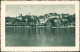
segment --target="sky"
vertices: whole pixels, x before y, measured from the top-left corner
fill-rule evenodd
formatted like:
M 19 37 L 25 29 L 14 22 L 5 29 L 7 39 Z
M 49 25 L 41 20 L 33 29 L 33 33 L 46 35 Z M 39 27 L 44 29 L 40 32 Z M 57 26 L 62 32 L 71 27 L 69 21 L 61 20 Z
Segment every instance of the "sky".
M 59 14 L 65 13 L 66 14 L 75 14 L 75 5 L 69 4 L 65 5 L 67 4 L 48 4 L 44 5 L 40 4 L 42 5 L 38 4 L 26 4 L 28 5 L 24 4 L 23 5 L 19 4 L 15 5 L 17 4 L 13 5 L 6 5 L 5 8 L 6 16 L 15 17 L 19 16 L 19 14 L 22 14 L 24 16 L 25 15 L 29 15 L 30 12 L 30 15 L 34 15 L 38 16 L 50 13 L 55 13 L 55 12 Z

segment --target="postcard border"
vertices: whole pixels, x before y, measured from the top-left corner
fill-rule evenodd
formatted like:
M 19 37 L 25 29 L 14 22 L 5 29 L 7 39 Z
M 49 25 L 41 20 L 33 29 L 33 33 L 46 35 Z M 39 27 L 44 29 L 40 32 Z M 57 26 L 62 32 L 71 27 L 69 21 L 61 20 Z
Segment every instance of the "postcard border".
M 79 51 L 79 2 L 77 1 L 45 1 L 47 2 L 43 1 L 1 1 L 1 50 L 4 51 L 15 51 L 13 50 L 18 51 Z M 8 4 L 75 4 L 76 8 L 76 18 L 77 16 L 76 21 L 76 40 L 75 38 L 76 42 L 76 46 L 74 47 L 59 47 L 61 46 L 57 47 L 5 47 L 5 17 L 4 19 L 5 15 L 5 5 Z

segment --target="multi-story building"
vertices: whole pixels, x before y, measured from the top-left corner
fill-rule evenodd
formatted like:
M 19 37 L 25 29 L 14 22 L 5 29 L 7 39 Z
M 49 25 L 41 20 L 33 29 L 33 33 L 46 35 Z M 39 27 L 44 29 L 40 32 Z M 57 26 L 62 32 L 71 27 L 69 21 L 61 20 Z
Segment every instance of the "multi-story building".
M 22 14 L 21 14 L 17 17 L 15 18 L 21 20 L 22 20 Z

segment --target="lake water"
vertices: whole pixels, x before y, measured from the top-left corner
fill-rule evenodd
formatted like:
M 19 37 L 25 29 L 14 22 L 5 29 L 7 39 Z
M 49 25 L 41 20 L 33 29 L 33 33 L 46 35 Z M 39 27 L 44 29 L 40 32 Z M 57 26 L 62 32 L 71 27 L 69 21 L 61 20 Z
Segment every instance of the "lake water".
M 14 27 L 16 28 L 12 27 L 6 27 L 5 33 L 6 31 L 5 35 L 6 39 L 5 37 L 6 41 L 6 46 L 17 46 L 15 47 L 20 46 L 75 46 L 75 28 L 74 27 L 68 28 L 44 28 L 46 27 L 33 28 L 29 27 L 31 28 L 25 27 Z

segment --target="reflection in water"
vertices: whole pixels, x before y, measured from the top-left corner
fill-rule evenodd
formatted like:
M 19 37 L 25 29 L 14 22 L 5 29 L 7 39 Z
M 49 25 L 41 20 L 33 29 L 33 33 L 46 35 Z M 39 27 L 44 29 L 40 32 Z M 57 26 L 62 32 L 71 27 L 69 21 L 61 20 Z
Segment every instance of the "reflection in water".
M 15 27 L 17 28 L 11 27 L 6 27 L 6 46 L 75 46 L 75 28 L 47 28 L 43 27 L 35 28 L 29 28 L 25 27 L 27 28 L 23 27 Z

